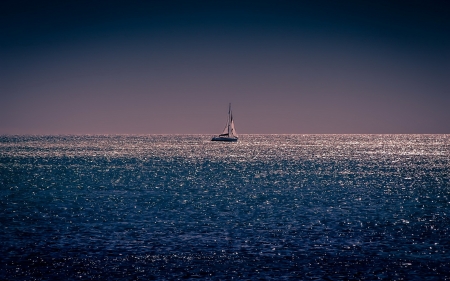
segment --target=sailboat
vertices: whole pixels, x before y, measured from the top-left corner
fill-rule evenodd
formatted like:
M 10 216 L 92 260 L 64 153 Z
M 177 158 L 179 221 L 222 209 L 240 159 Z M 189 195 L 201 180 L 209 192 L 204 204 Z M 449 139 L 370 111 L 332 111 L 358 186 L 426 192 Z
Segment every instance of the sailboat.
M 231 108 L 231 102 L 229 105 L 229 109 L 227 123 L 222 133 L 218 136 L 212 138 L 211 141 L 218 141 L 233 142 L 237 142 L 238 138 L 234 125 Z

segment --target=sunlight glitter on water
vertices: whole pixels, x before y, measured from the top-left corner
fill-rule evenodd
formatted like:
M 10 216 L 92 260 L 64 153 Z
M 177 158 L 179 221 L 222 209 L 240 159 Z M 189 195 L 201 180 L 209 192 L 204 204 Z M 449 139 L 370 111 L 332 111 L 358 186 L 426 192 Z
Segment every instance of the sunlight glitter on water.
M 450 222 L 449 135 L 242 135 L 238 143 L 224 144 L 209 142 L 210 136 L 201 135 L 183 136 L 160 135 L 156 136 L 56 136 L 0 137 L 1 202 L 4 207 L 0 222 L 4 230 L 0 233 L 1 249 L 5 254 L 0 277 L 13 280 L 50 278 L 121 279 L 155 278 L 160 279 L 196 278 L 227 279 L 278 279 L 289 278 L 312 279 L 409 279 L 419 278 L 440 279 L 449 278 Z

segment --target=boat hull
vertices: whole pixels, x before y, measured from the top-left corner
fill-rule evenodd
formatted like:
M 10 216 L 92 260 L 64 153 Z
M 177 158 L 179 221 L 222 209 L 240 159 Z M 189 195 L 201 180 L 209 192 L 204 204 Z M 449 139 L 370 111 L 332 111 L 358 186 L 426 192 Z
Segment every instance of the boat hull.
M 216 141 L 231 142 L 237 142 L 238 138 L 221 137 L 214 137 L 210 140 L 212 141 Z

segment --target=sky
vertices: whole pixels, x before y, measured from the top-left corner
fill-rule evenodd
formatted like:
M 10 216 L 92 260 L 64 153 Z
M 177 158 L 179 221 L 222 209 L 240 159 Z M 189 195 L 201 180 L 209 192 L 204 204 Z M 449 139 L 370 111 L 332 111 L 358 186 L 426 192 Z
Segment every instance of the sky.
M 450 133 L 450 5 L 443 1 L 209 1 L 8 1 L 0 3 L 0 134 L 220 134 L 227 120 L 228 103 L 232 102 L 233 116 L 238 134 L 409 134 Z

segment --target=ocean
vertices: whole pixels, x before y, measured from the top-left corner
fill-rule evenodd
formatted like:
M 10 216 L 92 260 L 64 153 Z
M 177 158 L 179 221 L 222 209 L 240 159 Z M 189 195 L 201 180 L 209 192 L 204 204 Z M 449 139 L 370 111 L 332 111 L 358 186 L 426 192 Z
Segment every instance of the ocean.
M 0 280 L 168 280 L 191 279 L 218 280 L 450 280 L 450 135 L 242 135 L 238 143 L 211 142 L 208 135 L 88 135 L 84 136 L 0 136 Z

